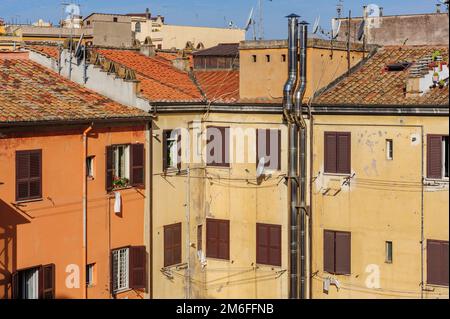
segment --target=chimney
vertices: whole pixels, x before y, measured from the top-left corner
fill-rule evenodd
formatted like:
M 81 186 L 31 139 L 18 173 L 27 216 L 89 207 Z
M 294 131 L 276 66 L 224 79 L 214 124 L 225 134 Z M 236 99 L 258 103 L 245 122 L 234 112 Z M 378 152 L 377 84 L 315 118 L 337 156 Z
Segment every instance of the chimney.
M 420 88 L 420 81 L 421 77 L 416 76 L 414 77 L 410 76 L 412 77 L 407 78 L 406 83 L 406 90 L 405 94 L 406 98 L 409 98 L 416 97 L 420 96 L 422 92 Z
M 436 4 L 436 13 L 441 13 L 441 4 Z
M 363 17 L 365 20 L 368 16 L 367 9 L 367 5 L 364 5 L 363 8 Z
M 156 50 L 155 45 L 151 44 L 150 44 L 144 43 L 146 44 L 142 44 L 140 48 L 140 53 L 143 55 L 150 57 L 154 57 L 156 54 Z
M 146 8 L 146 12 L 145 10 L 147 20 L 150 20 L 151 16 L 150 9 L 148 8 Z
M 379 12 L 380 16 L 381 18 L 383 15 L 383 10 L 384 8 L 383 7 L 379 7 L 380 13 Z
M 175 68 L 184 72 L 189 72 L 190 70 L 190 64 L 189 57 L 185 56 L 180 56 L 182 57 L 178 57 L 172 60 L 172 64 Z

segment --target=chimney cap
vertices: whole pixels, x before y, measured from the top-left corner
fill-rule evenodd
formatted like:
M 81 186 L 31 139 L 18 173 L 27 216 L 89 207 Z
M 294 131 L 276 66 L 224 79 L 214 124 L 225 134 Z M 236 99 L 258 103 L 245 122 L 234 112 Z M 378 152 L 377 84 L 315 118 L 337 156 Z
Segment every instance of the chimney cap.
M 310 24 L 306 21 L 304 20 L 298 23 L 301 25 L 308 25 Z
M 286 16 L 286 18 L 299 18 L 300 16 L 294 13 L 289 14 L 291 15 Z

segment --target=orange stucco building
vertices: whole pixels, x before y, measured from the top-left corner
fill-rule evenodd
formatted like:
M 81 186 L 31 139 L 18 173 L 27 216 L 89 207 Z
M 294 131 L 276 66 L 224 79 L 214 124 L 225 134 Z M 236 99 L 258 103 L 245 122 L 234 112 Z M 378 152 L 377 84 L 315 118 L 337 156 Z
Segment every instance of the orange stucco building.
M 149 182 L 144 174 L 148 160 L 149 115 L 141 110 L 121 105 L 73 83 L 27 59 L 0 57 L 0 298 L 144 298 L 147 291 L 147 270 L 149 251 L 145 238 Z

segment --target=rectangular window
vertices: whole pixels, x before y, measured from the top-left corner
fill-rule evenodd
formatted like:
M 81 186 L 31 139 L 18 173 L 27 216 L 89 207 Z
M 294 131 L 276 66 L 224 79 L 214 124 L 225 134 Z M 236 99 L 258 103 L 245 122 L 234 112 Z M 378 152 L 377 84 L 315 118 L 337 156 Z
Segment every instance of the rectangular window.
M 393 160 L 393 140 L 391 139 L 387 139 L 386 142 L 386 156 L 387 160 Z
M 40 266 L 18 271 L 12 274 L 12 299 L 55 299 L 55 264 L 49 264 L 48 265 Z
M 181 170 L 181 132 L 178 130 L 163 130 L 163 170 L 174 169 Z
M 342 232 L 338 231 L 324 230 L 324 251 L 323 255 L 324 265 L 324 271 L 333 274 L 340 275 L 351 274 L 351 232 Z
M 256 55 L 252 55 L 252 60 L 255 64 L 257 61 L 257 56 Z
M 34 150 L 30 151 L 16 151 L 16 201 L 38 199 L 42 198 L 42 150 Z
M 282 54 L 281 59 L 282 62 L 286 62 L 286 55 L 284 54 Z
M 229 155 L 230 135 L 230 127 L 217 127 L 211 126 L 207 128 L 207 166 L 230 167 Z
M 229 260 L 230 256 L 230 243 L 229 239 L 230 225 L 229 220 L 207 219 L 206 230 L 206 257 L 214 258 L 219 259 Z
M 113 22 L 118 22 L 118 18 L 117 17 L 113 17 Z
M 436 285 L 449 286 L 449 246 L 448 241 L 432 240 L 427 240 L 427 284 L 432 284 Z
M 277 225 L 265 224 L 257 223 L 256 228 L 256 240 L 257 244 L 256 251 L 256 263 L 261 264 L 276 266 L 281 266 L 281 226 Z
M 203 229 L 203 225 L 198 225 L 197 228 L 197 251 L 203 251 L 203 244 L 202 239 Z
M 120 248 L 122 249 L 112 250 L 112 271 L 113 293 L 115 293 L 129 289 L 129 248 Z
M 88 156 L 86 159 L 86 176 L 90 178 L 94 178 L 94 162 L 95 156 Z
M 430 178 L 436 179 L 449 178 L 449 136 L 437 135 L 427 135 L 427 177 Z
M 385 255 L 386 253 L 385 262 L 388 263 L 392 263 L 393 261 L 393 246 L 392 241 L 386 241 L 385 244 Z
M 281 170 L 281 130 L 273 129 L 257 129 L 256 140 L 256 151 L 257 155 L 256 164 L 257 166 L 263 160 L 267 169 L 274 170 Z
M 86 266 L 86 284 L 89 288 L 90 287 L 94 286 L 94 270 L 95 265 L 94 263 Z
M 266 62 L 270 62 L 271 58 L 270 55 L 266 55 Z
M 350 174 L 351 170 L 351 132 L 325 132 L 324 141 L 324 167 L 325 173 Z
M 145 163 L 145 153 L 143 144 L 127 144 L 125 145 L 114 145 L 106 147 L 106 189 L 110 191 L 117 188 L 121 188 L 130 186 L 141 187 L 145 187 L 145 177 L 144 173 Z
M 164 226 L 164 267 L 172 266 L 174 265 L 181 264 L 182 260 L 182 250 L 181 246 L 182 236 L 182 223 L 175 224 Z

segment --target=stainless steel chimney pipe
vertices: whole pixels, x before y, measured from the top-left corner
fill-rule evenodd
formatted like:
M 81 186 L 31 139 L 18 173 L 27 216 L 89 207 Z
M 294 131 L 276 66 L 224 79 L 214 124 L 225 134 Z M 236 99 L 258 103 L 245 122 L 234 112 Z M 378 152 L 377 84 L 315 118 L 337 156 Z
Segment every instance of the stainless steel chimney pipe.
M 299 16 L 295 14 L 290 14 L 292 15 L 287 16 L 288 20 L 288 78 L 284 86 L 283 95 L 283 111 L 286 118 L 290 123 L 292 115 L 291 114 L 293 107 L 293 96 L 296 85 L 298 80 L 298 39 L 297 41 L 298 33 L 298 20 Z

